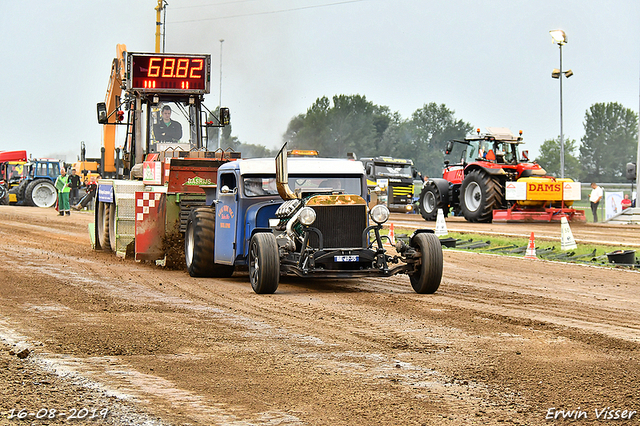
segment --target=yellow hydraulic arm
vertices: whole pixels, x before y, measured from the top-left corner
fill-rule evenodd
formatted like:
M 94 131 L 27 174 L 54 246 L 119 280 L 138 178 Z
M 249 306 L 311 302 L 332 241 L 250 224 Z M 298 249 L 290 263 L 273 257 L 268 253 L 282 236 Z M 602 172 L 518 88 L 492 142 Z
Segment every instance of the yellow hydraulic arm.
M 122 44 L 117 44 L 117 56 L 113 61 L 112 68 L 105 100 L 107 111 L 112 112 L 118 108 L 123 84 L 125 69 L 125 60 L 124 56 L 126 52 L 126 45 Z M 110 114 L 108 124 L 103 124 L 103 144 L 105 151 L 103 170 L 107 173 L 112 173 L 116 171 L 115 166 L 115 151 L 116 129 L 115 123 L 117 119 L 115 114 Z

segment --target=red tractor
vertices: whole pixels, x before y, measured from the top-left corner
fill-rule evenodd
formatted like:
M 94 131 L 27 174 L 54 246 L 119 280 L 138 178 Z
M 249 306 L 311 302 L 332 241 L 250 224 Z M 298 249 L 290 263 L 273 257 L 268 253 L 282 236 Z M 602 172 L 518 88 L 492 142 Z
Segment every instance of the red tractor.
M 438 208 L 442 210 L 446 218 L 451 209 L 456 216 L 463 215 L 468 222 L 491 222 L 494 218 L 494 212 L 507 210 L 506 220 L 545 220 L 556 212 L 568 213 L 564 206 L 570 206 L 572 201 L 567 202 L 562 193 L 564 183 L 573 181 L 569 179 L 558 179 L 548 176 L 543 168 L 536 163 L 529 162 L 527 151 L 518 152 L 519 145 L 523 144 L 522 131 L 517 137 L 505 128 L 488 128 L 488 133 L 482 133 L 477 128 L 477 134 L 466 137 L 462 140 L 448 141 L 445 154 L 461 159 L 459 163 L 452 165 L 446 160 L 442 178 L 431 178 L 424 184 L 419 201 L 419 210 L 424 220 L 436 220 Z M 515 181 L 525 186 L 526 196 L 507 200 L 507 188 L 515 187 Z M 532 190 L 541 189 L 537 194 L 529 193 L 529 186 Z M 560 193 L 559 197 L 549 192 L 554 190 Z M 513 209 L 517 209 L 517 214 L 512 214 Z M 461 145 L 462 150 L 453 148 Z M 545 209 L 547 205 L 555 210 Z

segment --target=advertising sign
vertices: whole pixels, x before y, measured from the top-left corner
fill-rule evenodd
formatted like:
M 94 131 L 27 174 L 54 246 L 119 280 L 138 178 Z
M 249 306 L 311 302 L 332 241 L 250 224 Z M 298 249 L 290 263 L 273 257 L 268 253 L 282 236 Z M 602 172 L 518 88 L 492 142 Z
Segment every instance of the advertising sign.
M 622 206 L 621 202 L 623 198 L 623 192 L 610 192 L 606 191 L 604 196 L 605 206 L 605 220 L 607 220 L 622 212 Z
M 563 182 L 563 199 L 568 200 L 579 201 L 581 198 L 581 182 Z
M 527 194 L 527 186 L 526 182 L 507 182 L 505 192 L 505 196 L 507 200 L 526 200 Z
M 147 185 L 162 185 L 163 181 L 163 163 L 159 161 L 143 161 L 143 183 Z
M 98 186 L 98 194 L 97 192 L 98 201 L 103 202 L 114 203 L 113 188 L 113 184 L 110 182 L 106 183 L 100 183 Z

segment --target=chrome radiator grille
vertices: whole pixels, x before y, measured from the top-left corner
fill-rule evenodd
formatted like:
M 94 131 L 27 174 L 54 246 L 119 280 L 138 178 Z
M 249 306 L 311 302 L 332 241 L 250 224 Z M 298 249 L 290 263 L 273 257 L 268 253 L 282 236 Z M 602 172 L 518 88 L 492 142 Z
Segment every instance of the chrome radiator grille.
M 311 207 L 316 211 L 316 220 L 311 226 L 320 230 L 323 236 L 323 244 L 324 248 L 357 248 L 362 247 L 362 234 L 367 225 L 366 205 L 332 205 L 330 206 L 315 206 Z M 310 245 L 315 248 L 319 247 L 318 236 L 311 231 L 309 241 Z

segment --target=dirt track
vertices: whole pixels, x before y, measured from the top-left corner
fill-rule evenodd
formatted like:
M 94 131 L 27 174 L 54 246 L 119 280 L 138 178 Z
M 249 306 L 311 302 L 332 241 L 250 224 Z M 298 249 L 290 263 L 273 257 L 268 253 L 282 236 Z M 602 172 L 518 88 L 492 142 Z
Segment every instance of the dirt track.
M 602 409 L 635 411 L 630 420 L 616 420 L 616 424 L 638 424 L 640 416 L 640 318 L 639 272 L 449 251 L 445 251 L 444 280 L 436 295 L 416 295 L 404 275 L 390 279 L 313 281 L 285 279 L 275 295 L 254 295 L 245 272 L 237 272 L 231 280 L 193 279 L 184 271 L 169 271 L 91 250 L 86 226 L 93 218 L 87 212 L 59 218 L 53 210 L 0 206 L 0 375 L 0 425 L 39 424 L 397 425 L 548 424 L 544 417 L 575 409 L 580 422 L 603 421 Z M 623 242 L 629 230 L 583 224 L 590 238 Z M 66 420 L 70 414 L 86 406 L 88 414 L 84 420 Z M 54 420 L 35 420 L 36 414 L 45 410 L 55 409 Z M 23 421 L 8 418 L 22 409 L 34 414 Z M 571 228 L 580 244 L 581 230 Z M 106 419 L 99 413 L 108 408 Z M 449 229 L 459 224 L 448 221 Z

